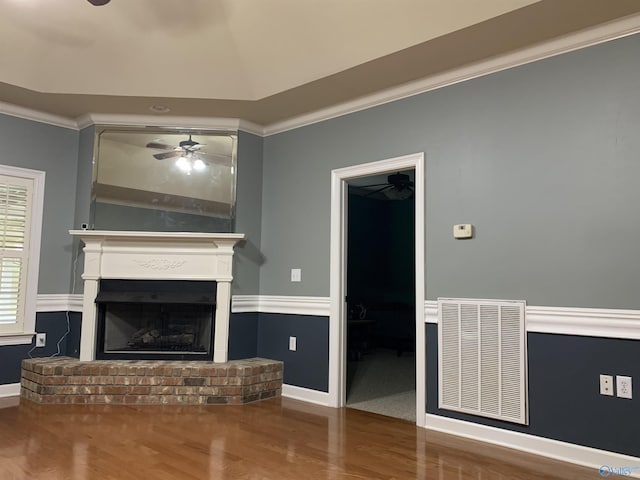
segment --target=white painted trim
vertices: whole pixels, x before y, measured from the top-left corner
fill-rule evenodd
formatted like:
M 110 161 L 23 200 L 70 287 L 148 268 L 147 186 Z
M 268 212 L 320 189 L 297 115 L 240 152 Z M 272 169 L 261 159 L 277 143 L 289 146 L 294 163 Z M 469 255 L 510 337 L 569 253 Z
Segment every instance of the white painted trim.
M 261 136 L 265 133 L 263 127 L 254 123 L 236 118 L 212 117 L 194 117 L 163 115 L 135 115 L 113 114 L 103 114 L 89 113 L 77 118 L 77 128 L 82 129 L 92 125 L 133 126 L 147 126 L 185 128 L 194 128 L 235 131 L 240 130 L 257 135 Z
M 428 300 L 424 302 L 424 314 L 426 323 L 433 323 L 438 324 L 438 302 L 436 301 Z
M 31 217 L 28 224 L 29 242 L 27 247 L 28 257 L 26 268 L 26 279 L 24 297 L 23 321 L 20 332 L 16 332 L 18 336 L 35 331 L 36 313 L 36 304 L 40 259 L 43 215 L 44 207 L 44 194 L 46 173 L 43 171 L 4 165 L 0 165 L 0 174 L 20 178 L 32 180 L 33 184 L 30 202 Z
M 0 102 L 0 114 L 3 114 L 23 119 L 74 130 L 78 130 L 78 126 L 75 120 L 65 117 L 55 115 L 15 105 L 3 102 Z
M 539 307 L 527 306 L 526 311 L 527 332 L 532 332 L 562 334 L 630 339 L 640 339 L 640 310 L 601 309 L 591 308 Z
M 416 305 L 424 305 L 425 282 L 425 165 L 423 152 L 409 155 L 332 170 L 331 174 L 330 255 L 330 301 L 329 368 L 329 405 L 333 407 L 343 407 L 346 401 L 345 383 L 346 375 L 346 341 L 345 308 L 346 268 L 345 269 L 347 181 L 356 178 L 408 169 L 415 169 L 415 271 Z M 416 307 L 416 402 L 417 424 L 421 425 L 425 415 L 426 395 L 426 383 L 424 310 Z
M 0 385 L 0 398 L 7 397 L 12 397 L 20 395 L 20 387 L 21 387 L 20 383 L 14 383 L 10 384 L 4 384 Z
M 261 295 L 232 295 L 231 312 L 234 313 L 254 313 L 259 312 Z
M 640 310 L 607 309 L 566 307 L 525 306 L 526 332 L 561 334 L 580 336 L 633 339 L 640 340 Z M 438 323 L 438 312 L 437 301 L 424 301 L 425 323 Z
M 282 396 L 285 397 L 303 401 L 324 406 L 329 406 L 329 394 L 325 392 L 286 384 L 283 384 L 282 389 Z
M 16 334 L 0 335 L 0 346 L 21 345 L 26 345 L 31 344 L 33 337 L 36 333 L 25 333 L 23 334 Z
M 37 312 L 57 312 L 61 311 L 64 312 L 69 311 L 78 312 L 82 312 L 82 294 L 38 294 L 37 298 L 36 309 Z
M 269 136 L 363 110 L 455 84 L 555 56 L 631 35 L 640 32 L 640 15 L 632 15 L 619 20 L 591 28 L 547 42 L 514 52 L 431 76 L 381 91 L 347 102 L 279 122 L 268 125 L 264 128 L 264 135 Z
M 329 316 L 330 312 L 330 301 L 328 297 L 292 296 L 247 295 L 234 295 L 232 298 L 232 313 L 253 312 L 272 313 L 304 315 L 321 316 Z
M 431 414 L 425 414 L 425 428 L 458 436 L 518 450 L 533 454 L 600 470 L 600 466 L 607 465 L 612 467 L 631 466 L 636 466 L 640 465 L 640 459 L 635 457 L 578 445 L 523 433 L 487 426 Z M 631 476 L 640 479 L 640 472 L 634 471 Z
M 527 327 L 527 332 L 562 334 L 578 336 L 586 336 L 631 339 L 640 339 L 640 310 L 534 306 L 526 306 Z M 258 312 L 320 316 L 330 316 L 330 297 L 247 295 L 233 295 L 232 300 L 232 313 Z M 82 294 L 38 294 L 37 299 L 36 312 L 70 311 L 82 312 Z M 424 305 L 424 323 L 438 324 L 438 309 L 436 300 L 425 300 Z

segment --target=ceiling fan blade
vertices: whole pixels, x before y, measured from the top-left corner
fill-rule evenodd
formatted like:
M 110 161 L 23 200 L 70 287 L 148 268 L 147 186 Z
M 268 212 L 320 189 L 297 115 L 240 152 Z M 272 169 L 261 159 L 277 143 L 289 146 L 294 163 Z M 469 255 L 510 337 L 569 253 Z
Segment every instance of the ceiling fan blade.
M 388 183 L 382 183 L 378 184 L 365 185 L 359 186 L 362 188 L 366 188 L 377 187 L 386 186 L 390 184 Z
M 179 157 L 183 155 L 183 153 L 180 149 L 180 151 L 175 151 L 174 149 L 174 151 L 163 153 L 155 154 L 152 156 L 158 160 L 163 160 L 165 159 Z
M 381 188 L 377 189 L 365 195 L 364 196 L 364 197 L 368 197 L 373 195 L 377 193 L 379 193 L 391 188 L 394 188 L 393 185 L 385 184 L 386 185 Z
M 149 148 L 167 150 L 176 150 L 177 147 L 165 144 L 155 142 L 151 142 L 146 144 L 146 147 Z
M 213 164 L 228 166 L 232 166 L 232 157 L 230 156 L 219 154 L 199 152 L 195 152 L 195 158 L 199 158 L 206 162 Z

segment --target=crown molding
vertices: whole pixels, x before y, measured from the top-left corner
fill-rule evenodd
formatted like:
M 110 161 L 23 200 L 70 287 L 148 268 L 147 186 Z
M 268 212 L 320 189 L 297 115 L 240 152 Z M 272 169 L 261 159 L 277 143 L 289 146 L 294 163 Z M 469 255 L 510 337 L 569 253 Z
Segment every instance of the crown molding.
M 3 102 L 0 102 L 0 114 L 3 114 L 23 119 L 74 130 L 78 130 L 78 126 L 75 120 L 65 117 L 54 115 L 40 111 L 27 108 Z
M 638 14 L 587 29 L 527 48 L 435 75 L 377 92 L 351 101 L 268 125 L 264 129 L 264 136 L 269 136 L 374 107 L 469 80 L 548 58 L 610 41 L 640 32 L 640 14 Z
M 94 125 L 131 126 L 150 126 L 170 128 L 178 128 L 207 129 L 235 131 L 240 130 L 260 136 L 264 136 L 264 131 L 263 127 L 251 122 L 236 118 L 212 117 L 197 117 L 164 115 L 160 116 L 156 115 L 130 115 L 108 114 L 90 113 L 81 116 L 76 119 L 77 128 L 82 129 Z
M 97 124 L 131 126 L 151 126 L 232 130 L 240 130 L 259 136 L 269 136 L 356 112 L 455 84 L 562 54 L 600 44 L 640 32 L 640 13 L 594 27 L 547 42 L 500 56 L 394 87 L 344 103 L 264 126 L 245 120 L 234 118 L 198 117 L 159 115 L 124 115 L 91 113 L 72 119 L 14 105 L 0 102 L 0 113 L 35 121 L 76 130 Z

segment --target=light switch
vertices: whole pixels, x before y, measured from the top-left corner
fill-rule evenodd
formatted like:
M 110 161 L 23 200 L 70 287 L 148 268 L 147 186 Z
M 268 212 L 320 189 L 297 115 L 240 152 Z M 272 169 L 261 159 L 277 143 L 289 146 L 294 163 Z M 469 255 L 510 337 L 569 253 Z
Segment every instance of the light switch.
M 473 234 L 473 228 L 471 224 L 456 224 L 453 228 L 453 232 L 454 238 L 459 239 L 472 238 Z
M 291 282 L 301 282 L 301 269 L 299 268 L 292 268 L 291 271 Z

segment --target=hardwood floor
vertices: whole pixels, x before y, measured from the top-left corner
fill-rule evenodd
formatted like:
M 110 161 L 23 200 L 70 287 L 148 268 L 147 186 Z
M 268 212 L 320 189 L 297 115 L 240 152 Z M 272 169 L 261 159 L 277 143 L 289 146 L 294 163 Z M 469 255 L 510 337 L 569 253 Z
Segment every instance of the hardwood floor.
M 332 409 L 284 398 L 267 400 L 242 406 L 72 406 L 40 405 L 24 402 L 16 406 L 6 401 L 0 411 L 0 480 L 115 479 L 122 480 L 215 479 L 306 479 L 332 479 L 515 480 L 553 479 L 580 480 L 601 478 L 597 471 L 417 428 L 409 422 L 351 409 Z

